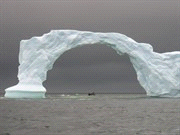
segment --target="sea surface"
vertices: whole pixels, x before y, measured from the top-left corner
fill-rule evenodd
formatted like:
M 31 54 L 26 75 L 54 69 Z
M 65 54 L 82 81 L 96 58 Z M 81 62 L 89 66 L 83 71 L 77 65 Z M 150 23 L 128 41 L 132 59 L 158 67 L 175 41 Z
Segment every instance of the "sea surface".
M 130 99 L 128 100 L 134 99 L 145 98 L 143 99 L 149 98 L 151 97 L 148 97 L 144 94 L 95 94 L 95 97 L 94 95 L 88 96 L 88 94 L 47 94 L 46 97 L 47 100 L 55 100 L 55 99 L 59 100 L 57 99 L 62 100 L 70 99 L 74 100 L 72 99 L 79 100 L 97 100 L 108 99 L 106 100 L 111 99 Z
M 47 94 L 45 99 L 11 99 L 5 98 L 1 94 L 0 101 L 0 135 L 10 134 L 11 135 L 22 135 L 20 134 L 33 135 L 37 134 L 40 135 L 95 135 L 99 134 L 106 135 L 137 135 L 180 135 L 180 98 L 162 98 L 148 97 L 144 94 L 97 94 L 94 96 L 89 96 L 86 94 Z

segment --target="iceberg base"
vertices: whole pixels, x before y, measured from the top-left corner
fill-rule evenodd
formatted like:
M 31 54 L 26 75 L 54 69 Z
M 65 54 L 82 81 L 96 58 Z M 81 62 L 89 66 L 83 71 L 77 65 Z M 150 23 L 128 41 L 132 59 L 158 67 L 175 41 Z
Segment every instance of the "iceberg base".
M 45 98 L 45 92 L 40 92 L 26 91 L 6 91 L 5 95 L 3 95 L 7 98 Z
M 9 98 L 45 98 L 46 89 L 41 85 L 32 85 L 22 84 L 18 84 L 12 87 L 10 87 L 5 90 L 5 94 L 4 97 Z

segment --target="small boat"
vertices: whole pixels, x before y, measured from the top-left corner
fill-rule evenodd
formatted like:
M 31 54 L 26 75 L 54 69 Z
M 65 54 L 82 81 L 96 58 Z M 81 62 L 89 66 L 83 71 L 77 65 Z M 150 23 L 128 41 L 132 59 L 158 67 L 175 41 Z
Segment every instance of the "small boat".
M 95 96 L 95 93 L 93 92 L 89 93 L 88 92 L 88 96 L 93 96 L 91 95 Z

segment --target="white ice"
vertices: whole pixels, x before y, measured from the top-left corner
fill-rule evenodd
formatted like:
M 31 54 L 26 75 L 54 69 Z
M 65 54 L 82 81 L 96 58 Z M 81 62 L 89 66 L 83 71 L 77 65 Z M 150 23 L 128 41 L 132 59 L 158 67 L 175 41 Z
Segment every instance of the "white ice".
M 160 53 L 153 52 L 153 48 L 150 44 L 144 43 L 138 43 L 132 39 L 122 34 L 118 33 L 104 33 L 84 31 L 70 30 L 52 30 L 52 31 L 40 37 L 33 37 L 28 40 L 22 40 L 20 43 L 19 64 L 20 62 L 18 74 L 19 83 L 12 87 L 7 88 L 6 91 L 5 97 L 16 98 L 41 98 L 45 97 L 46 90 L 41 83 L 46 80 L 47 72 L 48 70 L 52 69 L 54 62 L 65 52 L 73 48 L 78 47 L 85 45 L 92 44 L 100 44 L 109 46 L 115 50 L 119 55 L 128 54 L 131 62 L 137 74 L 137 79 L 142 87 L 144 88 L 148 96 L 171 97 L 180 97 L 180 52 L 178 51 L 174 52 Z

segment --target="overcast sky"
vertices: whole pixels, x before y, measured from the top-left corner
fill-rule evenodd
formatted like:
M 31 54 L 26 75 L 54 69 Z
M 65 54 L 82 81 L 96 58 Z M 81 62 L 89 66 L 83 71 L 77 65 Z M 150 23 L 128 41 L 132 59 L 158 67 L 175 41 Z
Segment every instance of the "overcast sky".
M 132 38 L 138 42 L 150 43 L 156 52 L 162 53 L 163 52 L 180 51 L 180 0 L 121 0 L 71 0 L 12 0 L 1 0 L 0 3 L 0 80 L 0 90 L 4 92 L 4 89 L 13 85 L 17 84 L 18 80 L 17 78 L 18 66 L 19 42 L 23 39 L 28 39 L 34 36 L 40 36 L 48 32 L 53 29 L 72 29 L 85 31 L 104 32 L 116 32 L 124 34 Z M 129 60 L 128 56 L 120 56 L 111 48 L 101 45 L 89 45 L 73 49 L 63 54 L 56 62 L 53 69 L 48 72 L 47 81 L 44 82 L 44 86 L 47 88 L 47 92 L 68 93 L 86 93 L 90 91 L 93 91 L 97 93 L 145 93 L 144 89 L 139 84 L 136 78 L 136 74 Z

